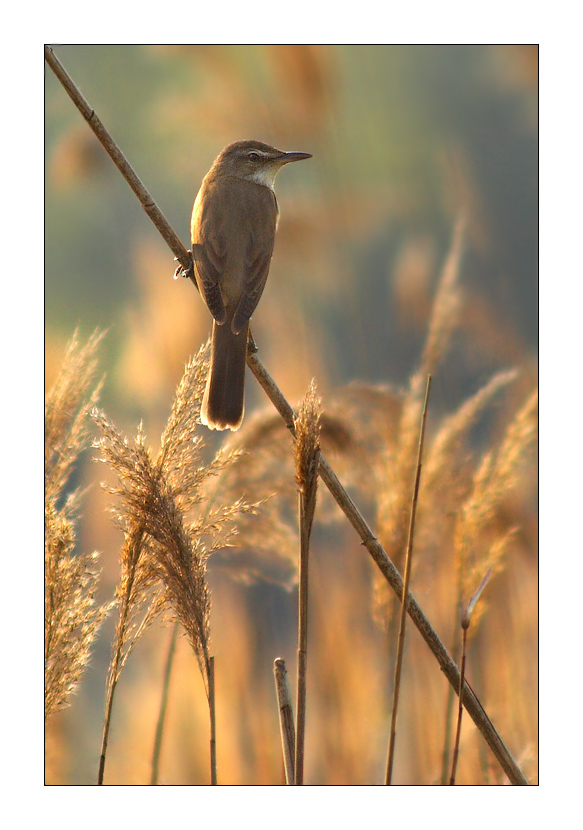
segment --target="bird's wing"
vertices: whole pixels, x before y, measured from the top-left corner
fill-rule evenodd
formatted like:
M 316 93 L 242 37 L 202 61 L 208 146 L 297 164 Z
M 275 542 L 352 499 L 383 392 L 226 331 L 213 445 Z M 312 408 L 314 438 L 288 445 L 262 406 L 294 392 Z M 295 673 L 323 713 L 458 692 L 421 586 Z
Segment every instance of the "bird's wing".
M 273 253 L 278 211 L 274 193 L 267 188 L 262 188 L 264 200 L 263 209 L 255 214 L 258 218 L 250 223 L 250 232 L 245 255 L 245 267 L 243 292 L 231 324 L 232 332 L 239 333 L 249 321 L 262 295 L 267 279 Z
M 193 242 L 192 249 L 196 279 L 204 299 L 213 317 L 218 324 L 223 324 L 226 319 L 226 311 L 219 285 L 220 277 L 224 269 L 224 263 L 226 251 L 225 247 L 221 246 L 220 239 L 213 237 L 208 237 L 200 242 Z

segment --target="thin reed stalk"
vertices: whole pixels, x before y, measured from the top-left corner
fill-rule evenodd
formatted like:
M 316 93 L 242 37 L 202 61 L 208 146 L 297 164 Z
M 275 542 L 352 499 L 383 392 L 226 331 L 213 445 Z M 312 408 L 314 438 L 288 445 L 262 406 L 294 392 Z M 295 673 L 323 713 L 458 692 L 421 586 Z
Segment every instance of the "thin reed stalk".
M 277 658 L 274 662 L 274 676 L 279 713 L 280 731 L 284 768 L 287 785 L 294 785 L 295 748 L 295 732 L 293 712 L 285 662 L 282 658 Z
M 463 692 L 465 678 L 465 672 L 467 641 L 467 634 L 469 627 L 473 610 L 492 573 L 491 568 L 486 574 L 477 590 L 470 600 L 467 607 L 464 611 L 461 618 L 462 636 L 461 661 L 460 672 L 460 685 L 458 699 L 458 713 L 450 778 L 449 784 L 454 786 L 458 759 L 461 733 L 464 697 Z
M 349 521 L 355 529 L 373 560 L 397 596 L 401 599 L 403 586 L 402 578 L 327 461 L 320 455 L 319 474 Z M 147 192 L 138 187 L 122 154 L 99 120 L 99 131 L 103 136 L 102 144 L 132 188 L 139 200 L 184 269 L 184 273 L 194 282 L 191 272 L 191 256 L 171 229 L 159 210 L 149 210 L 155 204 Z M 464 697 L 467 710 L 490 747 L 512 784 L 527 785 L 527 781 L 472 690 L 464 684 Z M 409 594 L 408 613 L 455 691 L 459 692 L 459 670 L 414 598 Z M 295 435 L 294 414 L 291 407 L 251 347 L 247 355 L 247 364 L 286 424 L 291 433 Z M 94 131 L 97 118 L 50 48 L 45 47 L 45 58 L 73 101 Z M 170 232 L 171 242 L 167 237 Z
M 458 712 L 453 750 L 452 764 L 449 782 L 450 785 L 454 785 L 458 759 L 461 733 L 463 709 L 463 686 L 465 679 L 466 649 L 467 641 L 467 627 L 462 625 L 462 644 L 461 655 L 460 678 L 460 688 L 458 696 Z
M 98 775 L 98 786 L 103 784 L 107 750 L 116 688 L 123 667 L 131 649 L 138 637 L 135 633 L 127 648 L 132 618 L 132 609 L 139 603 L 135 591 L 138 573 L 138 567 L 141 554 L 144 531 L 142 525 L 135 525 L 126 536 L 121 556 L 123 572 L 121 581 L 117 591 L 120 608 L 118 622 L 108 674 L 104 720 Z
M 452 748 L 452 730 L 454 715 L 456 695 L 453 688 L 449 685 L 446 703 L 446 708 L 444 722 L 444 738 L 441 759 L 440 784 L 443 785 L 447 784 L 449 771 L 449 765 Z M 457 663 L 460 656 L 460 649 L 457 637 L 451 646 L 451 651 L 452 659 Z M 456 615 L 459 615 L 460 609 L 459 603 L 456 608 Z
M 174 660 L 179 629 L 179 624 L 175 621 L 172 631 L 166 661 L 163 680 L 161 702 L 157 722 L 154 743 L 152 761 L 152 771 L 150 785 L 157 785 L 159 778 L 159 768 L 162 744 L 169 694 L 170 679 Z
M 393 700 L 389 744 L 385 781 L 386 785 L 391 785 L 394 761 L 396 734 L 396 726 L 400 689 L 405 637 L 406 619 L 410 578 L 412 565 L 415 523 L 422 464 L 423 448 L 429 396 L 432 376 L 428 374 L 419 435 L 416 469 L 411 506 L 406 553 L 398 639 L 394 678 Z
M 209 709 L 210 731 L 210 769 L 211 785 L 217 785 L 217 764 L 216 741 L 216 705 L 215 682 L 215 658 L 212 654 L 209 658 L 208 673 L 208 691 Z
M 298 574 L 299 589 L 298 594 L 298 627 L 296 733 L 294 783 L 302 786 L 304 777 L 304 762 L 308 636 L 309 549 L 311 533 L 315 511 L 318 475 L 320 427 L 320 415 L 319 402 L 316 397 L 313 381 L 295 419 L 296 437 L 295 445 L 296 477 L 299 494 L 299 512 L 300 544 Z

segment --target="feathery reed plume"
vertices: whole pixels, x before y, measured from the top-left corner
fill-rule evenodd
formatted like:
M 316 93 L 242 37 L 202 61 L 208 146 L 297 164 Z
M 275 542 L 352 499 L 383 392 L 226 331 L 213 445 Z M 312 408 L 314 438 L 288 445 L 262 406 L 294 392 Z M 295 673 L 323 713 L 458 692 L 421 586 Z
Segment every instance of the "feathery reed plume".
M 116 599 L 120 607 L 107 678 L 104 722 L 97 784 L 103 784 L 105 765 L 115 692 L 121 672 L 134 646 L 146 629 L 161 610 L 163 598 L 158 585 L 146 563 L 144 553 L 147 548 L 144 526 L 139 515 L 133 514 L 128 504 L 126 511 L 117 514 L 113 519 L 124 531 L 124 541 L 120 551 L 120 578 L 116 587 Z M 107 420 L 104 414 L 94 410 L 92 416 L 103 435 L 99 442 L 103 455 L 103 459 L 119 473 L 123 463 L 130 470 L 133 462 L 139 460 L 140 432 L 133 447 Z
M 221 452 L 206 466 L 201 459 L 202 439 L 197 431 L 197 420 L 205 382 L 207 344 L 188 364 L 177 390 L 171 413 L 162 437 L 160 449 L 155 459 L 147 445 L 141 426 L 133 442 L 122 435 L 102 412 L 94 412 L 93 417 L 103 435 L 98 443 L 104 461 L 117 473 L 120 486 L 110 491 L 121 499 L 121 512 L 118 519 L 124 529 L 126 538 L 122 552 L 122 575 L 118 592 L 120 597 L 120 617 L 110 672 L 100 776 L 102 782 L 104 761 L 114 688 L 129 652 L 145 628 L 163 609 L 170 607 L 185 630 L 200 667 L 209 706 L 211 741 L 211 784 L 217 781 L 215 745 L 213 658 L 210 653 L 210 594 L 206 579 L 206 560 L 213 551 L 228 544 L 235 531 L 233 523 L 238 515 L 255 509 L 242 500 L 232 504 L 218 504 L 211 510 L 205 503 L 205 484 L 208 478 L 221 472 L 234 456 Z M 148 606 L 140 624 L 131 636 L 130 621 L 147 602 Z
M 52 388 L 47 395 L 45 405 L 45 491 L 47 498 L 55 502 L 61 497 L 73 468 L 82 452 L 89 444 L 88 415 L 98 399 L 102 383 L 95 384 L 95 376 L 97 368 L 97 350 L 105 332 L 95 331 L 84 346 L 80 345 L 78 333 L 76 330 L 68 345 L 62 367 Z
M 385 387 L 362 384 L 351 384 L 337 392 L 327 402 L 327 411 L 321 415 L 321 438 L 322 452 L 333 457 L 344 479 L 378 501 L 384 498 L 383 475 L 397 452 L 398 430 L 404 395 Z M 467 494 L 473 465 L 466 446 L 468 433 L 491 399 L 514 378 L 514 372 L 503 372 L 496 376 L 453 414 L 445 417 L 435 436 L 435 458 L 432 471 L 433 485 L 428 489 L 427 480 L 433 446 L 426 443 L 424 470 L 416 525 L 417 553 L 427 556 L 428 550 L 437 555 L 440 550 L 451 550 L 453 543 L 453 526 L 460 503 Z M 291 509 L 292 495 L 289 491 L 289 452 L 286 435 L 295 430 L 294 421 L 288 427 L 266 412 L 261 412 L 244 424 L 236 438 L 239 455 L 228 475 L 220 483 L 223 490 L 234 472 L 241 489 L 262 487 L 262 492 L 277 492 L 277 498 L 267 500 L 258 508 L 262 518 L 265 507 L 273 510 L 275 523 L 279 512 L 282 524 L 287 522 Z M 341 486 L 327 463 L 320 463 L 320 474 L 342 511 L 347 514 L 372 556 L 372 532 L 358 515 L 353 503 Z M 321 519 L 329 493 L 324 489 L 318 514 Z M 419 629 L 414 602 L 410 600 L 410 613 Z M 262 576 L 269 565 L 261 564 L 252 574 Z M 384 577 L 390 581 L 382 562 L 374 558 Z M 526 783 L 522 777 L 511 772 L 513 783 Z M 271 546 L 268 537 L 262 543 L 267 554 Z M 394 590 L 402 596 L 402 583 L 396 588 L 391 581 Z M 455 689 L 459 688 L 459 673 L 456 672 Z M 249 560 L 244 557 L 243 568 L 249 568 Z M 330 519 L 343 514 L 330 512 Z M 497 752 L 496 740 L 489 745 Z M 280 553 L 274 544 L 274 555 Z M 260 378 L 267 373 L 261 368 Z
M 279 416 L 270 407 L 246 417 L 241 429 L 228 438 L 222 449 L 236 456 L 223 475 L 208 480 L 207 495 L 210 504 L 218 498 L 237 500 L 246 493 L 253 492 L 256 505 L 256 515 L 242 515 L 238 522 L 237 548 L 220 550 L 213 558 L 213 567 L 221 567 L 228 571 L 230 577 L 248 584 L 258 581 L 276 583 L 290 591 L 297 582 L 297 491 L 292 445 L 292 437 Z M 322 447 L 338 458 L 349 457 L 354 460 L 360 449 L 350 421 L 340 414 L 320 413 L 320 440 Z M 328 493 L 324 491 L 326 501 L 325 520 L 338 520 L 341 514 Z M 346 470 L 355 471 L 358 465 L 346 463 Z M 322 510 L 323 502 L 319 502 L 319 521 L 323 520 Z
M 537 435 L 538 399 L 538 390 L 534 390 L 509 424 L 497 451 L 491 450 L 484 455 L 474 474 L 470 491 L 457 516 L 454 540 L 457 567 L 460 576 L 459 585 L 460 597 L 469 593 L 469 587 L 476 582 L 480 572 L 490 567 L 494 573 L 499 569 L 501 558 L 515 529 L 500 531 L 494 520 L 500 503 L 517 482 L 517 473 Z
M 456 513 L 456 520 L 453 535 L 454 556 L 457 573 L 457 608 L 461 607 L 462 599 L 485 570 L 495 573 L 500 570 L 504 556 L 518 529 L 514 526 L 500 525 L 496 520 L 496 515 L 504 498 L 516 483 L 518 469 L 536 438 L 537 422 L 538 390 L 534 390 L 508 425 L 497 452 L 492 449 L 486 453 L 472 475 L 466 496 Z M 445 739 L 442 754 L 441 782 L 445 783 L 447 779 L 447 768 L 450 751 L 450 738 L 455 702 L 451 688 L 447 698 Z M 487 606 L 482 602 L 474 613 L 473 626 L 475 630 Z M 454 646 L 452 650 L 455 660 L 459 651 L 456 633 L 457 621 L 454 625 Z
M 295 732 L 292 705 L 285 661 L 281 658 L 276 658 L 274 662 L 274 676 L 279 712 L 280 732 L 286 784 L 294 785 L 295 741 Z
M 409 487 L 415 471 L 418 428 L 422 415 L 426 378 L 434 373 L 437 366 L 444 358 L 459 320 L 461 305 L 461 293 L 458 280 L 463 247 L 465 221 L 461 216 L 455 226 L 449 251 L 442 269 L 431 313 L 426 341 L 419 368 L 411 376 L 408 387 L 404 394 L 399 421 L 391 446 L 387 446 L 384 457 L 378 457 L 377 471 L 379 489 L 378 514 L 379 534 L 390 556 L 398 568 L 402 567 L 406 541 L 408 518 Z M 390 596 L 386 584 L 377 577 L 376 584 L 377 618 L 392 626 Z
M 296 478 L 299 494 L 299 522 L 300 532 L 298 618 L 298 626 L 296 732 L 294 782 L 297 786 L 303 784 L 306 705 L 307 646 L 308 624 L 308 571 L 310 539 L 315 510 L 316 502 L 320 448 L 320 402 L 316 395 L 315 385 L 313 380 L 295 418 L 296 438 L 294 448 L 296 468 Z
M 240 515 L 237 524 L 237 548 L 226 547 L 216 553 L 213 559 L 213 567 L 223 569 L 234 579 L 249 585 L 259 580 L 279 584 L 291 591 L 296 579 L 297 551 L 297 520 L 293 510 L 295 491 L 291 457 L 291 438 L 276 415 L 260 413 L 246 419 L 238 432 L 228 437 L 221 449 L 231 458 L 228 468 L 218 475 L 208 479 L 205 490 L 207 505 L 212 506 L 219 500 L 237 502 L 250 492 L 254 494 L 255 511 Z
M 410 379 L 408 388 L 405 394 L 399 426 L 395 464 L 393 496 L 398 501 L 392 506 L 393 521 L 398 521 L 402 529 L 395 528 L 398 538 L 402 538 L 404 534 L 403 518 L 407 516 L 407 488 L 400 485 L 411 480 L 415 464 L 417 438 L 424 397 L 426 378 L 434 373 L 437 366 L 444 358 L 459 320 L 459 314 L 461 307 L 461 294 L 458 280 L 463 246 L 464 220 L 459 218 L 454 229 L 451 245 L 440 276 L 429 322 L 428 332 L 420 366 Z
M 428 375 L 419 435 L 417 461 L 411 506 L 401 604 L 401 609 L 397 652 L 395 664 L 395 675 L 393 691 L 393 702 L 385 784 L 390 785 L 392 781 L 396 735 L 396 727 L 404 646 L 408 599 L 413 551 L 414 535 L 417 504 L 421 474 L 423 449 L 428 403 L 432 375 Z
M 64 362 L 53 387 L 47 395 L 45 407 L 45 719 L 57 709 L 67 705 L 69 696 L 76 688 L 88 663 L 92 644 L 104 619 L 110 608 L 110 604 L 96 605 L 94 597 L 100 574 L 95 568 L 99 554 L 75 555 L 75 520 L 79 499 L 79 492 L 66 493 L 69 477 L 81 454 L 89 446 L 88 413 L 98 399 L 100 384 L 94 385 L 97 362 L 97 349 L 104 333 L 95 332 L 85 345 L 81 345 L 76 331 L 68 346 Z
M 457 458 L 463 441 L 481 413 L 497 393 L 517 378 L 518 374 L 516 370 L 500 371 L 492 377 L 485 385 L 463 403 L 457 411 L 443 418 L 438 430 L 433 439 L 424 467 L 424 486 L 428 490 L 438 487 L 447 468 L 451 466 L 452 460 Z
M 458 700 L 458 716 L 454 746 L 451 772 L 449 784 L 454 786 L 459 750 L 463 709 L 463 693 L 465 677 L 466 650 L 467 644 L 467 632 L 470 625 L 472 613 L 484 589 L 490 578 L 492 571 L 488 570 L 481 582 L 478 588 L 469 601 L 461 616 L 462 638 L 462 650 L 460 672 L 460 682 Z
M 420 368 L 414 377 L 412 385 L 416 386 L 421 385 L 426 376 L 434 372 L 437 365 L 442 362 L 447 352 L 452 336 L 458 325 L 460 311 L 462 306 L 462 297 L 458 281 L 463 251 L 465 224 L 465 218 L 462 214 L 457 220 L 454 229 L 451 245 L 442 270 L 432 310 L 427 337 Z

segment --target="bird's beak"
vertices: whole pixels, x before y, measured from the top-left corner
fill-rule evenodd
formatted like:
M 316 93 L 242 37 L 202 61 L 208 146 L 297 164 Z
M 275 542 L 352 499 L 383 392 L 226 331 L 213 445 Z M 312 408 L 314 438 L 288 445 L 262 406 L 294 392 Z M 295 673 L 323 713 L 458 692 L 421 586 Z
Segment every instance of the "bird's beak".
M 312 154 L 303 152 L 295 151 L 290 151 L 284 153 L 280 160 L 280 164 L 284 164 L 305 159 L 312 157 Z

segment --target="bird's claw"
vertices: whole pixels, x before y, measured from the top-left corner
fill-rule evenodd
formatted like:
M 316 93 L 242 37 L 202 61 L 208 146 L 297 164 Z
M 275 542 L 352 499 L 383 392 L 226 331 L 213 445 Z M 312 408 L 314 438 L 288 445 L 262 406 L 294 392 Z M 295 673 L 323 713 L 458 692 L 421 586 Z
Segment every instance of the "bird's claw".
M 179 263 L 174 273 L 174 279 L 179 279 L 180 277 L 192 279 L 194 278 L 194 267 L 192 258 L 190 255 L 190 260 L 188 268 L 185 268 L 183 264 L 179 261 L 177 257 L 173 259 Z

